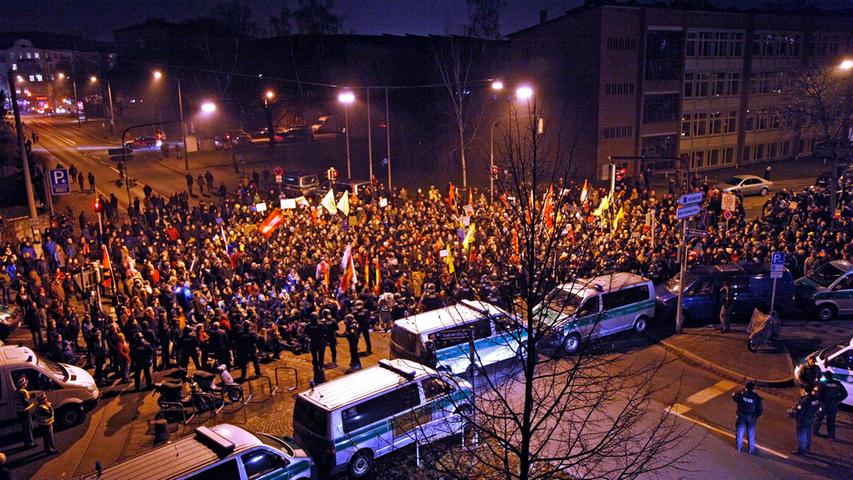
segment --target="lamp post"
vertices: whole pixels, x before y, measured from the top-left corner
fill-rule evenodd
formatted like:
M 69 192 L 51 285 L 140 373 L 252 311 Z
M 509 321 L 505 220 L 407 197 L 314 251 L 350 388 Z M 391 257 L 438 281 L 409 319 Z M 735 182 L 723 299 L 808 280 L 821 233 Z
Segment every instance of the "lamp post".
M 57 74 L 60 81 L 64 80 L 67 78 L 71 81 L 72 85 L 74 102 L 74 109 L 76 113 L 78 126 L 81 126 L 80 113 L 78 107 L 78 98 L 77 94 L 76 81 L 73 77 L 69 77 L 64 73 L 61 72 Z
M 267 90 L 263 98 L 266 117 L 267 123 L 269 142 L 270 147 L 273 147 L 275 142 L 275 135 L 273 123 L 272 118 L 272 112 L 270 107 L 270 103 L 275 97 L 275 93 L 271 90 Z
M 349 105 L 355 101 L 355 94 L 351 91 L 343 91 L 338 96 L 338 101 L 344 105 L 345 117 L 346 152 L 347 164 L 347 175 L 348 179 L 351 179 L 351 163 L 350 140 L 350 130 L 348 124 L 348 111 Z
M 373 180 L 373 167 L 372 144 L 372 127 L 371 122 L 370 99 L 370 90 L 368 87 L 367 92 L 367 130 L 368 140 L 369 174 L 369 181 L 372 182 Z
M 512 117 L 509 115 L 496 118 L 493 122 L 490 129 L 490 165 L 489 169 L 490 189 L 490 204 L 494 199 L 494 135 L 495 129 L 502 119 L 507 119 Z M 525 84 L 518 87 L 515 94 L 516 99 L 520 101 L 529 101 L 532 97 L 534 92 L 531 86 Z M 491 83 L 491 88 L 495 93 L 502 91 L 504 87 L 503 81 L 496 80 Z
M 392 177 L 391 170 L 391 152 L 390 129 L 390 121 L 389 98 L 389 90 L 386 86 L 385 91 L 386 115 L 385 125 L 386 129 L 387 162 L 388 189 L 389 191 L 389 196 L 393 197 Z
M 108 79 L 106 80 L 109 106 L 110 122 L 111 133 L 113 137 L 116 135 L 115 124 L 114 109 L 112 100 L 111 85 L 110 80 Z M 98 82 L 98 78 L 93 75 L 90 78 L 90 83 L 94 84 Z M 104 113 L 106 116 L 107 112 L 105 109 Z
M 177 78 L 177 92 L 179 111 L 179 116 L 182 135 L 182 140 L 185 164 L 185 172 L 189 172 L 188 154 L 187 139 L 188 133 L 186 123 L 184 119 L 182 88 L 182 83 L 180 78 Z M 155 81 L 159 80 L 163 77 L 163 73 L 159 70 L 155 70 L 152 74 Z
M 23 125 L 21 121 L 17 99 L 14 72 L 10 69 L 7 74 L 10 90 L 10 101 L 12 106 L 16 129 L 17 138 L 19 146 L 28 205 L 29 213 L 31 219 L 36 219 L 37 217 L 32 181 L 30 173 L 28 157 L 23 132 Z

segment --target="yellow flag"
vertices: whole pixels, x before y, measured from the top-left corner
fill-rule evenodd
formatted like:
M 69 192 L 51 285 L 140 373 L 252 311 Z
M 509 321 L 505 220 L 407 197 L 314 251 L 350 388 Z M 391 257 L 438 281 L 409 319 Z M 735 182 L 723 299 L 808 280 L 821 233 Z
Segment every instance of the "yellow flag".
M 348 191 L 345 191 L 343 195 L 337 204 L 337 209 L 342 212 L 346 216 L 348 216 L 350 212 L 350 207 Z
M 328 193 L 324 197 L 321 202 L 321 204 L 329 213 L 333 215 L 337 213 L 337 208 L 334 196 L 334 192 L 331 188 Z
M 452 251 L 448 246 L 447 251 L 447 256 L 445 259 L 447 263 L 449 273 L 451 274 L 455 273 L 455 267 L 452 254 Z
M 620 208 L 614 219 L 613 224 L 614 229 L 617 229 L 618 227 L 619 222 L 623 219 L 624 215 L 624 211 L 623 207 L 620 207 Z
M 468 231 L 463 241 L 463 249 L 467 252 L 471 244 L 474 240 L 475 234 L 475 224 L 476 223 L 472 222 L 469 227 Z

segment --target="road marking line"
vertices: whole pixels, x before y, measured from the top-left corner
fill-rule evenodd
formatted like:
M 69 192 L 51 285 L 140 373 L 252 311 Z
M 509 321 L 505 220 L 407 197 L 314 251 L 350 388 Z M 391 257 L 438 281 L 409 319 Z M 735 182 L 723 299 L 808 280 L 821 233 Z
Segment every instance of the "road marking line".
M 675 403 L 670 407 L 665 408 L 667 412 L 685 420 L 731 439 L 736 439 L 736 435 L 732 433 L 709 424 L 700 420 L 689 417 L 685 414 L 690 408 L 682 404 Z M 790 457 L 782 453 L 764 446 L 756 444 L 756 448 L 762 451 L 786 460 L 790 458 Z
M 715 384 L 700 391 L 688 397 L 684 402 L 690 405 L 701 405 L 733 388 L 737 387 L 736 383 L 726 380 L 721 380 Z

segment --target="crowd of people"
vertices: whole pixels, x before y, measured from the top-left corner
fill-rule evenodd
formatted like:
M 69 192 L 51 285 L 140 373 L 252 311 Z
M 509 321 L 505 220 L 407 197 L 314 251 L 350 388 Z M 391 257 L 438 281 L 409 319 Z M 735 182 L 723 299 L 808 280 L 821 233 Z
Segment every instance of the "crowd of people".
M 336 367 L 336 339 L 345 337 L 351 346 L 350 368 L 360 367 L 357 352 L 361 340 L 370 353 L 370 331 L 389 328 L 393 320 L 468 298 L 478 298 L 507 307 L 513 300 L 513 272 L 506 261 L 518 247 L 513 228 L 522 221 L 506 196 L 491 204 L 478 192 L 401 189 L 386 199 L 379 184 L 351 197 L 349 215 L 332 214 L 312 200 L 282 211 L 283 223 L 269 236 L 257 229 L 271 211 L 259 212 L 254 204 L 278 202 L 278 191 L 268 175 L 256 174 L 242 183 L 234 196 L 208 197 L 191 206 L 189 191 L 161 197 L 148 189 L 130 205 L 127 216 L 107 214 L 100 224 L 90 211 L 57 216 L 38 244 L 29 239 L 17 245 L 6 244 L 0 256 L 0 302 L 18 305 L 36 348 L 57 361 L 90 365 L 100 382 L 110 374 L 128 381 L 132 370 L 137 388 L 155 371 L 173 366 L 204 368 L 209 364 L 241 369 L 243 379 L 250 363 L 257 376 L 262 360 L 277 358 L 284 349 L 299 355 L 310 352 L 315 368 L 323 369 L 327 348 Z M 675 192 L 657 193 L 644 180 L 628 180 L 610 202 L 609 213 L 595 212 L 608 190 L 595 188 L 586 193 L 573 181 L 552 189 L 564 226 L 556 246 L 560 260 L 553 280 L 622 271 L 638 273 L 660 283 L 676 274 L 679 239 Z M 731 221 L 722 221 L 721 193 L 697 181 L 692 188 L 705 191 L 704 212 L 693 225 L 707 234 L 689 240 L 690 263 L 768 262 L 771 250 L 784 250 L 795 278 L 828 260 L 853 257 L 853 201 L 848 190 L 841 199 L 842 216 L 831 216 L 827 194 L 814 188 L 799 192 L 780 191 L 768 199 L 759 218 L 746 221 L 741 201 Z M 100 262 L 100 293 L 83 281 L 93 262 Z M 101 294 L 114 296 L 115 314 L 102 308 Z

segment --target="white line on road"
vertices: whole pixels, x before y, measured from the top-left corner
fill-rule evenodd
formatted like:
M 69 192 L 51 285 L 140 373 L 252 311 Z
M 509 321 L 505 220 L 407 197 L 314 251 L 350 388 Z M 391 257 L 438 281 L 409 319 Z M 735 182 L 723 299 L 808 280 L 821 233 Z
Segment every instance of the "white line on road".
M 715 384 L 700 391 L 692 395 L 685 400 L 685 403 L 692 405 L 700 405 L 720 395 L 733 388 L 737 387 L 736 383 L 726 380 L 721 380 Z
M 709 430 L 732 439 L 736 439 L 736 437 L 733 433 L 714 426 L 697 419 L 689 417 L 686 414 L 691 408 L 682 404 L 676 403 L 666 409 L 667 412 L 685 420 L 703 427 Z M 756 448 L 762 451 L 786 460 L 791 457 L 772 449 L 756 444 Z

